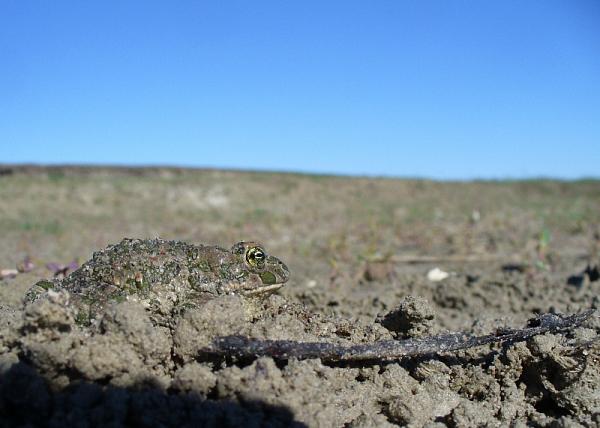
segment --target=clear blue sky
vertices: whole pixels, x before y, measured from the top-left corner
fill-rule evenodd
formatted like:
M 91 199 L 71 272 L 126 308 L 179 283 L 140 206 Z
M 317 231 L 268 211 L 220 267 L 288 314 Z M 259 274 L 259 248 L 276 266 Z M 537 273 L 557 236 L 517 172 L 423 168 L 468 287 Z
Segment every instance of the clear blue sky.
M 96 1 L 0 0 L 0 162 L 136 164 L 158 164 L 460 179 L 547 176 L 565 178 L 600 175 L 600 1 L 395 1 Z

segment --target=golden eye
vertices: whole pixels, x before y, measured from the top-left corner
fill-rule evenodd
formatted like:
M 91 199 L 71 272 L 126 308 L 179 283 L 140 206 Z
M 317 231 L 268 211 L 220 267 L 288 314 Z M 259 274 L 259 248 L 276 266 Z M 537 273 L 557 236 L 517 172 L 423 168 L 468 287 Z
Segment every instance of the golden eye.
M 264 263 L 266 255 L 263 249 L 259 247 L 252 247 L 247 250 L 246 255 L 246 260 L 250 266 L 255 267 L 261 267 Z

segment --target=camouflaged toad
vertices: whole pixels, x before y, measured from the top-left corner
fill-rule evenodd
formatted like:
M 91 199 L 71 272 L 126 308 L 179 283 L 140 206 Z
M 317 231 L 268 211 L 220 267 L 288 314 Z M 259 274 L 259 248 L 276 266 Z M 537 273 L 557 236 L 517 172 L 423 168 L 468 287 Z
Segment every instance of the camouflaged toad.
M 254 242 L 238 242 L 229 250 L 215 246 L 193 245 L 178 241 L 126 239 L 95 253 L 91 259 L 62 280 L 40 281 L 27 293 L 26 302 L 31 302 L 39 298 L 46 289 L 70 291 L 70 301 L 77 309 L 77 323 L 88 326 L 103 312 L 108 304 L 127 300 L 138 301 L 159 318 L 169 316 L 186 308 L 195 307 L 213 297 L 228 294 L 239 294 L 245 296 L 264 296 L 283 286 L 290 276 L 286 265 L 276 257 L 268 255 L 262 246 Z

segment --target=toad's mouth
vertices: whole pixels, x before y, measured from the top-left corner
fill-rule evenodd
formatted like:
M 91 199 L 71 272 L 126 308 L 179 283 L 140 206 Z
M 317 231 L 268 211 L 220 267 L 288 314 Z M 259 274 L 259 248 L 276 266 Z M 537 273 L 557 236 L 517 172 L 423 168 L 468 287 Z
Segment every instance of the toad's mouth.
M 267 285 L 249 290 L 244 291 L 243 294 L 245 296 L 254 296 L 272 292 L 282 287 L 283 287 L 284 283 L 277 283 L 279 284 L 275 284 Z

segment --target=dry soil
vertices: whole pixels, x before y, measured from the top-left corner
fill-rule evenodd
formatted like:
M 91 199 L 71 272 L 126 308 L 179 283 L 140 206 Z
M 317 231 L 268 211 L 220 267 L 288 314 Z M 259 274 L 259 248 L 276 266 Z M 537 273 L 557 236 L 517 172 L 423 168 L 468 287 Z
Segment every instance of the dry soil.
M 0 280 L 0 421 L 5 426 L 413 426 L 596 426 L 600 425 L 600 320 L 596 314 L 582 326 L 565 334 L 548 334 L 505 347 L 490 346 L 434 356 L 367 364 L 324 364 L 319 360 L 210 360 L 197 354 L 216 335 L 239 334 L 255 338 L 358 343 L 423 336 L 455 330 L 484 335 L 499 327 L 518 327 L 540 312 L 570 313 L 600 306 L 598 268 L 600 249 L 600 181 L 444 182 L 229 171 L 156 168 L 141 169 L 7 166 L 0 167 L 0 269 L 29 270 Z M 54 275 L 45 265 L 87 261 L 93 251 L 126 237 L 175 239 L 226 247 L 240 240 L 256 240 L 289 265 L 292 276 L 286 287 L 263 302 L 261 310 L 249 318 L 239 297 L 228 296 L 212 300 L 200 309 L 187 311 L 170 329 L 154 327 L 144 309 L 128 301 L 111 306 L 94 332 L 76 325 L 66 294 L 59 293 L 24 308 L 21 298 L 35 281 Z M 443 280 L 431 280 L 427 275 L 435 267 L 448 274 Z M 27 256 L 34 265 L 30 271 L 23 263 Z

